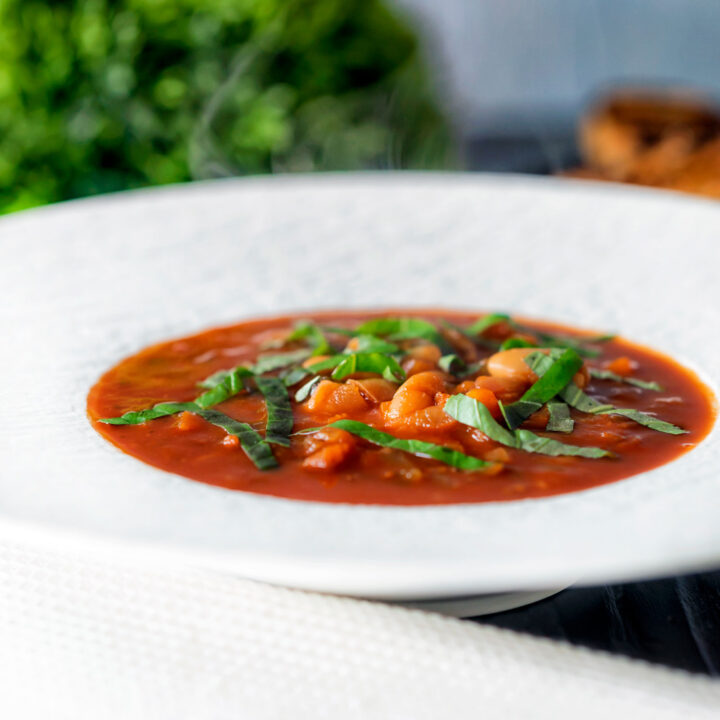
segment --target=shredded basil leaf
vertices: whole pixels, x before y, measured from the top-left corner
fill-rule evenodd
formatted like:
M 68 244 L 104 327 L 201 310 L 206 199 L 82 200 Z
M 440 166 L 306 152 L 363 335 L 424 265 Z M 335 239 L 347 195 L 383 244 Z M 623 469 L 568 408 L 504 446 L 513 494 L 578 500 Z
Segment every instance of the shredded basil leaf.
M 617 408 L 610 404 L 604 404 L 587 395 L 572 381 L 559 394 L 560 398 L 573 407 L 582 412 L 593 414 L 614 414 L 623 416 L 651 429 L 673 435 L 686 434 L 688 431 L 668 422 L 659 419 L 653 416 L 634 409 Z M 541 375 L 548 370 L 553 359 L 538 353 L 534 353 L 525 360 L 537 375 Z
M 539 436 L 525 429 L 520 429 L 516 431 L 520 449 L 529 452 L 552 456 L 574 456 L 595 459 L 612 456 L 612 453 L 597 447 L 583 446 L 579 446 L 562 443 L 553 439 Z
M 306 400 L 309 396 L 313 388 L 322 380 L 321 376 L 314 376 L 307 382 L 301 386 L 295 394 L 294 398 L 296 402 L 302 402 Z
M 210 376 L 200 383 L 201 387 L 209 388 L 206 392 L 202 394 L 195 399 L 196 404 L 205 409 L 223 402 L 246 388 L 246 385 L 243 379 L 254 376 L 251 370 L 243 366 L 239 366 L 227 371 L 220 371 Z
M 659 391 L 663 390 L 662 386 L 653 381 L 645 381 L 631 377 L 625 377 L 610 371 L 596 368 L 589 368 L 590 375 L 594 378 L 604 380 L 608 380 L 631 385 L 648 390 Z
M 512 324 L 512 321 L 509 315 L 501 313 L 491 313 L 480 318 L 467 329 L 467 332 L 473 335 L 480 335 L 491 327 L 500 323 L 504 322 Z
M 286 386 L 290 387 L 296 384 L 311 374 L 308 370 L 302 367 L 295 367 L 281 374 L 281 378 Z
M 505 407 L 505 416 L 511 430 L 517 428 L 531 415 L 542 407 L 547 402 L 551 400 L 564 388 L 571 382 L 573 377 L 583 365 L 582 359 L 575 350 L 567 349 L 555 358 L 550 358 L 550 363 L 539 378 L 524 394 L 518 401 Z M 525 359 L 526 364 L 532 368 L 533 356 L 545 354 L 539 352 L 529 354 Z
M 511 337 L 504 341 L 500 346 L 500 351 L 516 348 L 531 348 L 538 347 L 537 343 L 531 342 L 524 339 L 515 337 Z
M 156 404 L 153 408 L 137 412 L 129 412 L 120 417 L 103 419 L 99 422 L 116 425 L 135 425 L 154 419 L 185 411 L 194 413 L 212 424 L 222 428 L 228 433 L 237 437 L 245 453 L 259 469 L 264 470 L 277 466 L 276 461 L 269 446 L 263 439 L 250 425 L 237 421 L 218 411 L 205 409 L 194 403 L 184 403 L 168 402 Z
M 334 354 L 334 350 L 318 325 L 312 321 L 306 320 L 301 320 L 295 324 L 294 330 L 287 336 L 286 342 L 301 340 L 305 340 L 312 349 L 312 356 Z
M 335 355 L 307 366 L 305 369 L 308 373 L 317 373 L 322 371 L 336 368 L 339 365 L 348 357 L 344 354 L 338 354 L 340 355 Z
M 451 374 L 456 375 L 466 372 L 468 368 L 463 359 L 456 354 L 448 354 L 441 357 L 437 365 L 444 371 Z
M 347 354 L 360 352 L 365 353 L 399 354 L 403 352 L 398 346 L 374 335 L 368 334 L 361 334 L 354 337 L 354 347 L 351 349 L 346 348 L 343 352 Z
M 328 427 L 335 427 L 346 431 L 376 445 L 400 450 L 415 455 L 434 459 L 456 468 L 467 471 L 480 470 L 496 464 L 473 457 L 447 447 L 419 440 L 407 439 L 401 439 L 358 421 L 345 419 L 336 421 L 325 426 L 301 431 L 301 434 L 308 434 L 322 430 Z
M 673 435 L 687 434 L 689 431 L 650 415 L 634 409 L 618 408 L 611 407 L 610 409 L 604 408 L 595 410 L 593 414 L 610 414 L 623 416 L 651 429 Z
M 266 355 L 258 358 L 255 364 L 251 369 L 257 375 L 262 374 L 303 362 L 311 355 L 311 351 L 307 349 L 278 354 Z
M 550 348 L 562 348 L 575 350 L 579 354 L 586 357 L 596 357 L 600 355 L 599 351 L 587 347 L 587 344 L 606 342 L 613 339 L 614 335 L 606 335 L 578 338 L 571 338 L 566 336 L 551 334 L 529 329 L 529 331 L 537 336 L 542 346 Z
M 272 377 L 268 378 L 257 376 L 256 381 L 258 388 L 264 397 L 267 410 L 267 421 L 265 438 L 266 442 L 282 445 L 288 447 L 290 443 L 289 436 L 292 431 L 293 423 L 293 415 L 288 393 L 284 383 L 281 379 Z
M 528 418 L 543 407 L 543 403 L 531 400 L 525 400 L 521 399 L 507 406 L 503 406 L 503 416 L 509 428 L 513 430 L 518 427 Z
M 367 321 L 359 326 L 355 331 L 359 334 L 368 334 L 382 336 L 387 336 L 390 341 L 410 339 L 424 339 L 437 345 L 444 354 L 452 353 L 453 349 L 434 325 L 427 321 L 417 318 L 379 318 Z
M 261 470 L 267 470 L 278 466 L 277 462 L 268 443 L 247 423 L 240 422 L 216 410 L 204 410 L 196 407 L 196 410 L 190 410 L 212 424 L 222 428 L 229 434 L 238 437 L 242 449 L 252 462 Z
M 357 372 L 366 372 L 378 374 L 392 382 L 402 382 L 405 377 L 405 373 L 399 364 L 392 356 L 379 353 L 352 353 L 345 356 L 332 373 L 332 380 L 340 380 Z
M 572 383 L 559 394 L 568 404 L 584 412 L 595 414 L 604 414 L 621 415 L 653 430 L 674 435 L 686 434 L 688 431 L 673 424 L 637 410 L 624 408 L 618 408 L 608 404 L 603 404 L 586 395 L 576 384 Z
M 595 459 L 612 455 L 601 448 L 570 445 L 552 439 L 539 436 L 527 430 L 509 430 L 501 426 L 492 416 L 488 408 L 481 403 L 465 395 L 459 394 L 450 397 L 445 404 L 444 409 L 447 414 L 462 423 L 478 429 L 494 441 L 506 446 L 528 452 L 553 456 L 576 456 Z
M 349 337 L 354 337 L 358 331 L 347 328 L 336 327 L 330 326 L 320 326 L 321 330 L 326 333 L 332 334 L 336 334 Z
M 557 401 L 552 401 L 547 404 L 549 415 L 549 420 L 546 426 L 546 430 L 567 433 L 571 433 L 574 428 L 574 421 L 570 415 L 570 411 L 569 407 L 566 403 Z
M 165 402 L 157 404 L 151 408 L 139 411 L 132 411 L 124 413 L 122 416 L 109 418 L 100 419 L 99 422 L 114 425 L 135 425 L 143 423 L 147 421 L 171 415 L 185 411 L 195 411 L 198 407 L 195 403 Z

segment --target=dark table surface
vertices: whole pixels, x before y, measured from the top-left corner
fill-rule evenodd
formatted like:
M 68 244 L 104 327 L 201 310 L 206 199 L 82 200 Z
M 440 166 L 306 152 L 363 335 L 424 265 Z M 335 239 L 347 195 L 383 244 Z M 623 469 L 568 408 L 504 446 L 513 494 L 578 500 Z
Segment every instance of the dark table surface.
M 473 619 L 479 622 L 561 640 L 687 670 L 720 676 L 720 572 L 716 572 L 643 582 L 580 588 L 571 588 L 540 602 L 522 608 Z
M 522 608 L 477 618 L 474 621 L 561 640 L 691 671 L 720 676 L 720 572 L 715 572 L 641 582 L 569 589 L 542 601 Z M 579 164 L 579 157 L 574 139 L 566 134 L 544 131 L 531 135 L 473 137 L 465 145 L 465 164 L 468 170 L 546 174 Z

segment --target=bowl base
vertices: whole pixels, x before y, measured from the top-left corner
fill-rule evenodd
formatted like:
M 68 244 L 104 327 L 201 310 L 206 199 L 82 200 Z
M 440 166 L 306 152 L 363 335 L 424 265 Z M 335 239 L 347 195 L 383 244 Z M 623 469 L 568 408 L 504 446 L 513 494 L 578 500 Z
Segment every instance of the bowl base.
M 481 616 L 513 609 L 534 603 L 556 594 L 569 587 L 564 586 L 545 590 L 516 592 L 496 593 L 474 596 L 413 601 L 400 603 L 407 607 L 424 610 L 461 618 Z

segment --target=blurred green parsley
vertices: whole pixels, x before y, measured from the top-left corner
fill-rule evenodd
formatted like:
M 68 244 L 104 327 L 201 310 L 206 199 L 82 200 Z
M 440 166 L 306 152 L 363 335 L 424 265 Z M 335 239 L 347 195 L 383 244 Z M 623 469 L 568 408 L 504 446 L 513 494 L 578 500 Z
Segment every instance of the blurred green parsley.
M 60 200 L 123 189 L 212 177 L 255 173 L 347 169 L 449 167 L 454 157 L 448 129 L 431 96 L 413 32 L 378 0 L 0 0 L 0 213 Z

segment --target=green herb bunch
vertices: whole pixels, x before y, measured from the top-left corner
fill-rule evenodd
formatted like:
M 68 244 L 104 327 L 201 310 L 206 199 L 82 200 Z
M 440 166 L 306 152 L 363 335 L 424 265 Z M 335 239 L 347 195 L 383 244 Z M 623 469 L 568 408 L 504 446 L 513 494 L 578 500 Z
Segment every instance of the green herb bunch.
M 96 193 L 210 177 L 252 173 L 343 169 L 448 167 L 453 160 L 447 127 L 432 100 L 413 33 L 378 0 L 0 0 L 0 212 Z

